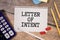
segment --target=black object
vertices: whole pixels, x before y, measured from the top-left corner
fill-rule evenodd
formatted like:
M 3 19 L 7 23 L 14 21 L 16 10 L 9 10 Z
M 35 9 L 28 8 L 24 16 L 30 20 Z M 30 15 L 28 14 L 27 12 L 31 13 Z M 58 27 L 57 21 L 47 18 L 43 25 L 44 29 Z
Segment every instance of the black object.
M 7 18 L 7 17 L 4 16 L 4 12 L 6 12 L 4 10 L 0 10 L 0 40 L 9 40 L 16 35 L 16 34 L 11 25 Z

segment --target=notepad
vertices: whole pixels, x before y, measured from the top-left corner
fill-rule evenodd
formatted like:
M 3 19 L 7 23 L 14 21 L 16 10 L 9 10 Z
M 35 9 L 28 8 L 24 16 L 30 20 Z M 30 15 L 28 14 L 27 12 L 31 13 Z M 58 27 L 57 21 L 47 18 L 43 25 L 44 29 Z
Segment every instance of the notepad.
M 30 7 L 26 6 L 28 7 L 16 7 L 15 9 L 14 22 L 14 29 L 18 32 L 26 31 L 29 32 L 37 32 L 46 31 L 45 28 L 47 28 L 47 20 L 48 12 L 48 8 L 46 7 Z

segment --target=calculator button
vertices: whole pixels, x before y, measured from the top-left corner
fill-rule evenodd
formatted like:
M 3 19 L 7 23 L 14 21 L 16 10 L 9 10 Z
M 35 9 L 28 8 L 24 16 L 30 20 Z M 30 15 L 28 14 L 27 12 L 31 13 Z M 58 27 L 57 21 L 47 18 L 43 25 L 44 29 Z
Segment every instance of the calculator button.
M 11 29 L 9 32 L 10 36 L 13 36 L 14 34 L 14 33 Z
M 2 23 L 6 21 L 4 19 L 0 21 L 2 22 Z
M 5 29 L 2 33 L 4 33 L 2 34 L 6 33 L 6 31 Z
M 7 32 L 4 36 L 8 39 L 9 38 L 10 38 L 9 34 Z
M 1 31 L 5 30 L 3 29 L 5 28 L 1 28 Z
M 4 22 L 3 25 L 6 25 L 7 23 L 8 22 Z
M 0 17 L 0 20 L 4 19 L 2 18 L 4 17 Z
M 3 25 L 0 25 L 0 29 L 2 26 Z
M 7 32 L 8 31 L 12 28 L 7 28 Z
M 5 28 L 8 28 L 9 26 L 10 25 L 6 25 Z

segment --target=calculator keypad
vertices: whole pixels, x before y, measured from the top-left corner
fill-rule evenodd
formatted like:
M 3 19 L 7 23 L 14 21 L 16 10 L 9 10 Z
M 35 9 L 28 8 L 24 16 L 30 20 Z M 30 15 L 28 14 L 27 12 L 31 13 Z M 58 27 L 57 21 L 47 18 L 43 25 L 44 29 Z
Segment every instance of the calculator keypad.
M 6 39 L 8 40 L 14 36 L 15 36 L 15 32 L 11 27 L 11 26 L 1 11 L 0 14 L 0 30 Z
M 2 33 L 1 32 L 0 30 L 0 40 L 6 40 L 6 39 Z

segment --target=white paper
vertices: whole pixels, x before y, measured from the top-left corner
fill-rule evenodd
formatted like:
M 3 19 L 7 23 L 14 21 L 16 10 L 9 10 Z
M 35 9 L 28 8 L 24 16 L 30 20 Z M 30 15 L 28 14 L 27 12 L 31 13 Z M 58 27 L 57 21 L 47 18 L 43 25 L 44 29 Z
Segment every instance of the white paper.
M 26 31 L 27 32 L 37 32 L 46 31 L 45 28 L 47 28 L 47 22 L 48 12 L 48 8 L 46 7 L 15 7 L 15 11 L 14 20 L 14 29 L 18 32 Z M 22 17 L 22 15 L 23 15 L 23 16 Z M 22 27 L 22 25 L 23 25 L 23 26 Z

